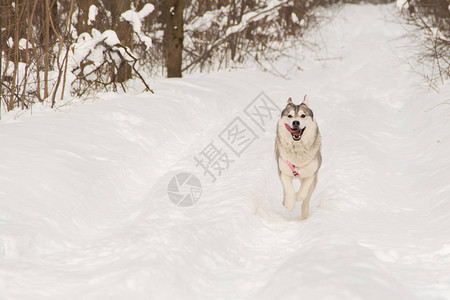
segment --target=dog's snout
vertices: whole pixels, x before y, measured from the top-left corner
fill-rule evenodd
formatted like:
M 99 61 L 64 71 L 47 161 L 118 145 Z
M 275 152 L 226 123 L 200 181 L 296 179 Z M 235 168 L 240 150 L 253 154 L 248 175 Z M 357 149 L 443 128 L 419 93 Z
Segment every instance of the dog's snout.
M 293 121 L 292 124 L 294 127 L 299 127 L 300 126 L 300 122 L 298 121 Z

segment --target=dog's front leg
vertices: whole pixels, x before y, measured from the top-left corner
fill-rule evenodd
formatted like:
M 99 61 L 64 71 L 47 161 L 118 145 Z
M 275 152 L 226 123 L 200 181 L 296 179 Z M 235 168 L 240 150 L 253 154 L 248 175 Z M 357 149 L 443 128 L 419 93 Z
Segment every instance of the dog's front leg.
M 306 197 L 310 189 L 313 182 L 314 177 L 313 176 L 309 177 L 301 178 L 301 185 L 299 190 L 296 194 L 296 201 L 299 202 L 303 201 Z
M 283 204 L 289 212 L 293 211 L 294 210 L 295 202 L 295 192 L 292 181 L 292 177 L 284 174 L 281 174 L 280 176 L 283 187 L 284 193 L 284 199 Z
M 296 195 L 296 201 L 303 201 L 302 206 L 302 213 L 301 218 L 302 220 L 308 218 L 309 214 L 309 201 L 316 184 L 317 178 L 317 174 L 313 175 L 315 176 L 308 177 L 301 179 L 301 185 L 300 189 Z

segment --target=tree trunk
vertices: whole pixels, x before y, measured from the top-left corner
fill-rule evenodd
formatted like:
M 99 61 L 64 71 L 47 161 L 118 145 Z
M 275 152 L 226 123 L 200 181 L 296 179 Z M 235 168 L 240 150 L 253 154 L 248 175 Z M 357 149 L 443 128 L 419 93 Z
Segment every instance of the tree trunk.
M 185 4 L 185 0 L 167 0 L 164 8 L 166 25 L 164 33 L 164 38 L 165 64 L 167 71 L 167 77 L 182 77 L 182 62 L 183 40 L 183 13 Z
M 49 4 L 49 0 L 45 0 L 44 7 L 44 12 L 45 17 L 44 22 L 44 51 L 45 49 L 44 56 L 44 98 L 47 98 L 49 96 L 48 83 L 49 85 L 48 79 L 48 75 L 50 68 L 50 56 L 49 52 L 50 46 L 50 16 L 49 11 L 50 13 Z
M 88 25 L 89 8 L 91 4 L 91 0 L 79 0 L 77 1 L 78 7 L 78 13 L 77 32 L 80 34 L 86 32 L 90 33 L 92 28 L 92 26 Z
M 131 0 L 109 0 L 104 2 L 105 6 L 111 13 L 112 25 L 112 29 L 116 32 L 119 39 L 122 45 L 126 46 L 133 50 L 133 33 L 132 28 L 129 23 L 120 19 L 120 15 L 131 8 Z M 131 78 L 132 78 L 132 67 L 127 63 L 122 62 L 119 66 L 117 66 L 116 74 L 112 76 L 114 82 L 122 83 Z

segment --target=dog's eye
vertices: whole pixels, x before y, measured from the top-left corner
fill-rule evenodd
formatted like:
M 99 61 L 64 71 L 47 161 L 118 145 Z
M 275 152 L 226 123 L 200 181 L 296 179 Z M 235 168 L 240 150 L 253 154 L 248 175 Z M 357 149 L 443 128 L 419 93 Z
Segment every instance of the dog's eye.
M 307 115 L 303 114 L 302 113 L 301 118 L 305 118 L 306 116 Z
M 292 118 L 292 115 L 288 115 L 288 118 Z

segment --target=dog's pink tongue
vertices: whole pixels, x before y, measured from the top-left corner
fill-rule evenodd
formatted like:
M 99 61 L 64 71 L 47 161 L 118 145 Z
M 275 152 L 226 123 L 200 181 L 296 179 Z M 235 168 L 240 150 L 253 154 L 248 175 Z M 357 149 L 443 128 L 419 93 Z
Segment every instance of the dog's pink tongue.
M 294 130 L 286 123 L 285 122 L 285 126 L 288 131 L 293 134 L 297 136 L 299 135 L 300 131 L 301 130 Z

